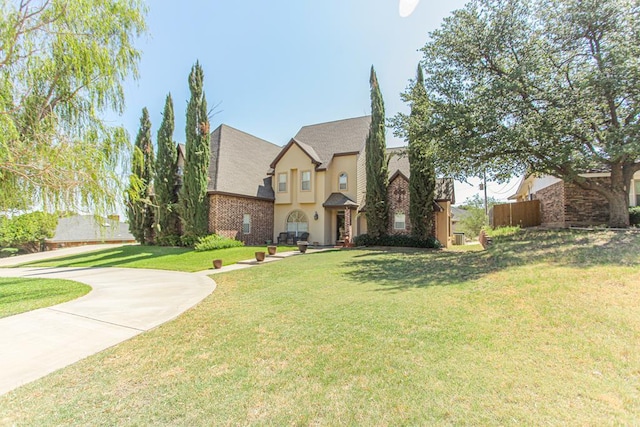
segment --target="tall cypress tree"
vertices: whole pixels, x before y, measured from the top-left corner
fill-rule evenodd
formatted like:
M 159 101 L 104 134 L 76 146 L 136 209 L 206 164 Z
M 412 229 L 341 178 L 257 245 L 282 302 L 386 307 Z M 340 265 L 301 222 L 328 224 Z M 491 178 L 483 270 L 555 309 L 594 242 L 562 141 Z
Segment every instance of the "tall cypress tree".
M 208 177 L 208 171 L 210 159 L 209 134 L 209 124 L 206 99 L 203 87 L 204 76 L 202 68 L 197 61 L 191 71 L 189 78 L 189 85 L 191 96 L 187 108 L 186 120 L 185 167 L 181 195 L 182 218 L 184 229 L 184 234 L 188 236 L 201 236 L 208 233 L 208 218 L 209 204 L 207 195 Z
M 410 176 L 409 180 L 410 194 L 410 209 L 409 214 L 412 227 L 412 233 L 416 238 L 425 239 L 433 235 L 433 226 L 434 214 L 433 203 L 435 196 L 435 186 L 436 182 L 433 156 L 430 148 L 429 139 L 424 127 L 428 121 L 426 116 L 428 103 L 427 94 L 425 89 L 422 68 L 418 64 L 416 80 L 410 92 L 411 112 L 409 119 L 408 140 L 408 156 L 410 164 Z
M 376 237 L 387 234 L 389 213 L 387 197 L 388 177 L 388 160 L 386 154 L 385 121 L 384 104 L 373 65 L 372 65 L 370 77 L 371 97 L 371 112 L 372 116 L 369 133 L 367 137 L 365 151 L 366 149 L 366 215 L 368 232 L 371 236 Z
M 179 217 L 177 213 L 178 196 L 177 191 L 178 170 L 177 161 L 177 147 L 173 139 L 174 125 L 174 115 L 172 97 L 169 93 L 166 98 L 162 122 L 158 132 L 157 143 L 158 147 L 157 151 L 156 170 L 154 185 L 157 208 L 157 229 L 158 243 L 165 244 L 163 238 L 179 235 Z
M 129 230 L 137 241 L 143 244 L 151 241 L 152 235 L 151 231 L 153 219 L 151 207 L 150 196 L 152 189 L 153 165 L 153 149 L 151 139 L 151 124 L 147 107 L 142 109 L 142 115 L 140 121 L 140 127 L 134 145 L 132 160 L 132 172 L 130 176 L 130 183 L 127 192 L 127 214 L 129 222 Z

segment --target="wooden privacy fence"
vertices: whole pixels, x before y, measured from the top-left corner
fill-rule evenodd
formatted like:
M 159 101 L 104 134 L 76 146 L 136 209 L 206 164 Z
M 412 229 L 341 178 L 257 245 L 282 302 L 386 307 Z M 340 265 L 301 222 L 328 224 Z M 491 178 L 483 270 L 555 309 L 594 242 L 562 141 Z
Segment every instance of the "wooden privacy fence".
M 538 226 L 541 224 L 540 200 L 533 200 L 524 202 L 512 203 L 497 205 L 493 206 L 490 221 L 492 227 L 509 226 L 519 226 L 523 228 Z

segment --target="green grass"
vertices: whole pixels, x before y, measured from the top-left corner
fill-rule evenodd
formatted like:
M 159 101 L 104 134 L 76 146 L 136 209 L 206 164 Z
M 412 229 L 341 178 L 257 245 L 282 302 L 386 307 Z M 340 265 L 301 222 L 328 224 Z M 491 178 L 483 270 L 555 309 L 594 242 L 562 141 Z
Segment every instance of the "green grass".
M 131 245 L 126 245 L 121 247 L 61 258 L 51 259 L 24 265 L 33 266 L 78 267 L 118 267 L 155 269 L 191 272 L 200 271 L 212 268 L 212 259 L 223 259 L 223 265 L 234 264 L 241 260 L 254 259 L 255 251 L 266 251 L 266 246 L 260 247 L 238 247 L 200 252 L 196 252 L 192 249 L 186 248 Z M 287 246 L 278 246 L 278 252 L 297 250 L 297 247 Z
M 86 294 L 91 290 L 90 286 L 69 280 L 47 279 L 15 278 L 0 278 L 0 318 L 62 303 L 77 298 Z
M 0 398 L 0 423 L 11 425 L 427 425 L 635 425 L 640 419 L 640 234 L 562 232 L 525 232 L 497 238 L 489 251 L 351 250 L 298 256 L 263 266 L 215 276 L 218 287 L 209 298 L 174 321 Z

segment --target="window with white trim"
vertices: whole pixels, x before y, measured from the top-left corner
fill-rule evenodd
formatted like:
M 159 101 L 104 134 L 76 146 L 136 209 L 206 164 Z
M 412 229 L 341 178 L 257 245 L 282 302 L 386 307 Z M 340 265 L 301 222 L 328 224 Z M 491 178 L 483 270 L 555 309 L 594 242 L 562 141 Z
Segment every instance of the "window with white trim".
M 287 192 L 287 173 L 279 173 L 278 176 L 278 192 Z
M 251 232 L 251 215 L 249 214 L 244 214 L 243 217 L 243 234 L 250 234 Z
M 397 230 L 404 230 L 406 229 L 406 225 L 405 220 L 406 218 L 404 213 L 400 212 L 394 214 L 394 229 Z
M 640 206 L 640 180 L 636 180 L 634 181 L 635 191 L 635 206 Z
M 304 191 L 310 191 L 311 189 L 311 172 L 309 171 L 302 171 L 301 174 L 301 190 Z
M 348 178 L 347 174 L 343 172 L 343 173 L 340 174 L 338 179 L 339 183 L 339 189 L 340 191 L 344 191 L 347 190 L 348 186 Z
M 297 210 L 292 212 L 291 212 L 287 218 L 287 231 L 293 233 L 297 236 L 305 232 L 308 232 L 308 219 L 306 215 L 301 211 Z

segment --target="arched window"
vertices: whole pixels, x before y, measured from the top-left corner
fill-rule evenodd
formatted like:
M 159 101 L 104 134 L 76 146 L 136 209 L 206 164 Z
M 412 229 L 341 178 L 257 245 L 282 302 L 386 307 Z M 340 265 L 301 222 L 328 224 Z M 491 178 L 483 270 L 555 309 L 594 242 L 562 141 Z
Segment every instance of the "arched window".
M 348 186 L 348 178 L 347 174 L 343 172 L 339 176 L 339 190 L 342 191 L 347 190 Z
M 293 232 L 297 236 L 305 232 L 308 232 L 308 220 L 306 215 L 301 211 L 297 210 L 290 213 L 287 219 L 287 232 Z

